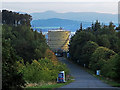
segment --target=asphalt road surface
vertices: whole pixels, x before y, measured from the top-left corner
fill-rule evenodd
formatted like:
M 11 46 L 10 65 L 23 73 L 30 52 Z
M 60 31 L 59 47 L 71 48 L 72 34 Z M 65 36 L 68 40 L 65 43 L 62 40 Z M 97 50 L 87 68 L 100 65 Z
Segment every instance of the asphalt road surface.
M 111 88 L 107 90 L 111 90 L 112 87 L 112 90 L 116 90 L 116 89 L 105 83 L 91 75 L 87 72 L 84 70 L 79 66 L 67 60 L 63 57 L 58 57 L 59 61 L 60 61 L 66 64 L 69 69 L 70 69 L 70 73 L 75 79 L 75 81 L 69 84 L 62 87 L 60 88 L 104 88 L 102 90 L 105 88 Z

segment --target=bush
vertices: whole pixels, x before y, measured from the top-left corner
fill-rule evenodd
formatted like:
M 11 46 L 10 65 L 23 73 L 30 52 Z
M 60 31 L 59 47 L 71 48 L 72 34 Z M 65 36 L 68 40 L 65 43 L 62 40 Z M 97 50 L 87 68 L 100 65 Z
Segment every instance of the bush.
M 13 47 L 11 47 L 10 42 L 10 40 L 7 40 L 3 39 L 2 44 L 3 44 L 2 51 L 2 87 L 3 89 L 8 88 L 22 88 L 20 87 L 24 86 L 25 82 L 23 78 L 23 77 L 22 73 L 21 73 L 17 71 L 17 67 L 16 60 L 19 60 L 20 58 L 21 57 L 17 56 L 15 51 Z
M 82 52 L 80 53 L 82 53 L 80 57 L 81 57 L 84 63 L 84 65 L 85 63 L 87 67 L 88 67 L 90 59 L 90 58 L 92 54 L 96 49 L 98 46 L 95 42 L 91 41 L 87 41 L 89 42 L 86 42 L 82 49 Z
M 107 48 L 103 47 L 98 47 L 92 55 L 90 59 L 90 62 L 89 67 L 94 71 L 98 69 L 101 69 L 104 64 L 113 56 L 115 55 L 115 52 Z
M 116 55 L 114 56 L 104 64 L 101 70 L 101 74 L 105 77 L 108 77 L 114 79 L 117 77 L 117 73 L 115 72 L 116 68 L 115 63 L 116 65 L 116 61 L 115 58 L 116 60 Z
M 104 35 L 98 35 L 97 38 L 97 42 L 99 46 L 101 46 L 105 47 L 110 48 L 110 43 L 109 38 L 107 34 L 102 34 Z
M 103 76 L 111 78 L 119 82 L 120 82 L 120 54 L 115 54 L 117 55 L 114 55 L 111 59 L 106 62 L 101 70 L 101 73 Z
M 82 51 L 83 48 L 86 43 L 86 42 L 91 41 L 95 41 L 96 39 L 94 34 L 93 36 L 93 34 L 89 32 L 81 31 L 82 32 L 78 32 L 71 38 L 69 48 L 69 52 L 72 60 L 76 62 L 78 61 L 76 60 L 80 60 L 81 65 L 83 65 L 85 63 L 83 59 L 81 59 L 82 54 L 83 55 L 81 51 Z
M 45 53 L 45 57 L 52 60 L 53 64 L 57 64 L 58 62 L 57 58 L 54 53 L 54 52 L 49 49 L 47 49 Z
M 44 59 L 40 59 L 37 61 L 38 60 L 33 60 L 33 62 L 31 64 L 27 63 L 26 62 L 26 66 L 23 62 L 22 60 L 21 62 L 19 61 L 17 62 L 19 66 L 18 68 L 19 72 L 23 73 L 24 78 L 27 82 L 32 83 L 36 83 L 44 81 L 46 82 L 51 81 L 56 81 L 59 71 L 65 71 L 67 75 L 69 72 L 66 66 L 64 66 L 66 65 L 59 62 L 57 63 L 59 64 L 53 64 L 52 60 L 45 58 Z
M 120 53 L 117 54 L 119 55 L 115 55 L 117 56 L 113 59 L 116 61 L 115 64 L 115 72 L 117 73 L 117 77 L 115 78 L 119 83 L 120 81 Z

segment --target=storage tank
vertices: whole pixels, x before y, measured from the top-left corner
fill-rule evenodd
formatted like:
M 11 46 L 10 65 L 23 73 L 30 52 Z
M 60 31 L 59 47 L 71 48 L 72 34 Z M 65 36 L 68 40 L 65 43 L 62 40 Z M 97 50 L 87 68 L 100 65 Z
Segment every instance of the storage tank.
M 49 30 L 48 33 L 48 44 L 50 48 L 54 51 L 56 51 L 60 49 L 62 49 L 64 51 L 68 51 L 68 47 L 69 41 L 70 31 L 68 31 L 59 29 L 57 30 Z

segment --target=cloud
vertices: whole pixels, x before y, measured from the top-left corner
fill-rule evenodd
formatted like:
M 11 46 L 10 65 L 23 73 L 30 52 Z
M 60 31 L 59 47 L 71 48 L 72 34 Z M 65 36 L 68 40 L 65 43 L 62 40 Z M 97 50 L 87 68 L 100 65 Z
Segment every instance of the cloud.
M 117 2 L 98 2 L 100 3 L 96 2 L 76 2 L 78 3 L 74 2 L 73 3 L 71 2 L 60 2 L 62 3 L 54 2 L 4 2 L 3 5 L 3 9 L 7 9 L 19 12 L 33 13 L 34 12 L 44 12 L 50 10 L 62 13 L 69 12 L 93 12 L 108 13 L 117 14 L 118 4 Z
M 120 0 L 19 0 L 21 1 L 15 0 L 3 0 L 3 2 L 118 2 Z

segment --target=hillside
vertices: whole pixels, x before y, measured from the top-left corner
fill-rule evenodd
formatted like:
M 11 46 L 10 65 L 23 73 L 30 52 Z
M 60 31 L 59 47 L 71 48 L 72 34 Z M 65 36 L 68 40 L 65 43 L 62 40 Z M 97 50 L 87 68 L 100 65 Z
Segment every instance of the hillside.
M 81 22 L 83 24 L 83 28 L 87 28 L 86 27 L 91 25 L 92 22 L 77 21 L 73 20 L 63 19 L 56 18 L 52 18 L 50 19 L 45 19 L 33 20 L 31 23 L 33 27 L 39 27 L 40 30 L 41 28 L 44 32 L 48 30 L 49 29 L 53 29 L 61 27 L 64 29 L 74 31 L 78 29 L 79 29 L 80 25 Z
M 33 17 L 33 20 L 43 19 L 56 18 L 66 19 L 79 21 L 92 22 L 96 20 L 99 20 L 100 22 L 107 23 L 111 21 L 113 21 L 115 23 L 119 22 L 118 21 L 118 15 L 116 14 L 111 14 L 103 13 L 89 12 L 73 12 L 63 13 L 59 13 L 52 11 L 47 11 L 45 12 L 37 13 L 33 13 L 29 14 Z

